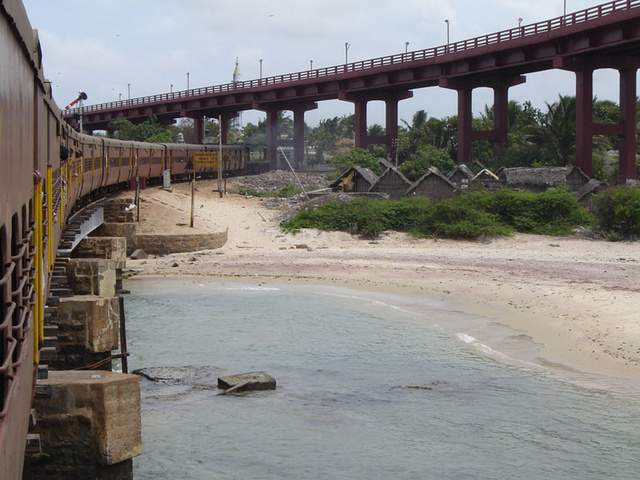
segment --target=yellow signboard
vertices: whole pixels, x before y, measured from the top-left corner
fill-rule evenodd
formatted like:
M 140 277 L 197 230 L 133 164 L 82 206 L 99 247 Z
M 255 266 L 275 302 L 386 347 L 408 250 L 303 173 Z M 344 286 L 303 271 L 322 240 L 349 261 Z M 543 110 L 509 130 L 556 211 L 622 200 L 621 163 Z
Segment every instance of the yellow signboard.
M 194 152 L 193 157 L 195 168 L 203 168 L 218 169 L 218 152 Z

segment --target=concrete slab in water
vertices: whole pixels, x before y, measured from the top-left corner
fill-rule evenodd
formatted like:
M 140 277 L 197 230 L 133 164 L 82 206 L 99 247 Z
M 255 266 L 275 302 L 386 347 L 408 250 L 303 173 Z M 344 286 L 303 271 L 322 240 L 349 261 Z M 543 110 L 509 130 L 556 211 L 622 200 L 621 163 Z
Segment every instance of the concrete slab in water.
M 245 391 L 256 390 L 263 390 L 276 389 L 276 379 L 262 371 L 254 372 L 218 377 L 218 387 L 226 390 L 220 394 Z

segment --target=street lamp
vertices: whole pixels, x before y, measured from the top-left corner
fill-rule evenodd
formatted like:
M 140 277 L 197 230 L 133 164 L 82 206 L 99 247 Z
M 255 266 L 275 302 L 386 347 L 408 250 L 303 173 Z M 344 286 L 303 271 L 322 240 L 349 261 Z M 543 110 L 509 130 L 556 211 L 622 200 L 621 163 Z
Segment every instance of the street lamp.
M 310 70 L 313 70 L 313 60 L 310 60 Z
M 347 42 L 345 42 L 345 64 L 348 64 L 348 51 L 351 45 Z
M 131 85 L 129 82 L 128 87 L 128 99 L 130 102 L 131 98 L 131 94 L 130 89 Z
M 172 93 L 173 88 L 173 84 L 170 84 L 170 93 Z
M 445 19 L 446 27 L 446 45 L 449 46 L 450 42 L 450 23 L 448 19 Z
M 259 78 L 262 79 L 263 73 L 263 59 L 260 59 L 259 62 Z
M 189 87 L 190 79 L 190 74 L 188 71 L 186 74 L 187 87 L 187 91 L 189 90 L 190 86 Z
M 408 51 L 408 47 L 410 42 L 406 41 L 405 44 L 405 55 Z
M 518 25 L 520 29 L 521 27 L 521 23 L 522 25 L 523 18 L 519 17 L 521 18 L 518 18 Z
M 567 4 L 566 0 L 564 0 L 564 6 L 563 13 L 564 11 L 563 15 L 566 16 L 567 10 Z

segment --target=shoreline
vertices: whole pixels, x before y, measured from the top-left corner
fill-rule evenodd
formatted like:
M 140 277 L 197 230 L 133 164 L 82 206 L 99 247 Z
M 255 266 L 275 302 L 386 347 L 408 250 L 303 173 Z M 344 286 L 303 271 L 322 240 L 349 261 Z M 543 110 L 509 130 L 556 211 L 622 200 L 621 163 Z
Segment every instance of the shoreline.
M 229 237 L 226 245 L 217 250 L 166 255 L 146 260 L 128 260 L 128 268 L 146 276 L 195 276 L 227 281 L 331 286 L 372 293 L 396 295 L 407 300 L 432 299 L 464 313 L 480 316 L 530 340 L 539 350 L 528 348 L 521 352 L 495 334 L 498 329 L 480 329 L 469 334 L 498 353 L 503 350 L 518 361 L 530 361 L 542 368 L 585 378 L 607 376 L 614 383 L 633 383 L 640 379 L 640 325 L 637 307 L 640 303 L 640 243 L 614 243 L 570 237 L 547 237 L 522 234 L 480 242 L 414 238 L 392 231 L 374 240 L 363 240 L 341 232 L 303 231 L 295 235 L 281 233 L 278 226 L 283 213 L 260 199 L 230 194 L 221 199 L 199 181 L 197 225 L 204 232 L 229 227 Z M 141 210 L 147 230 L 159 230 L 172 223 L 183 232 L 190 232 L 180 221 L 190 202 L 185 184 L 174 186 L 174 191 L 146 190 Z M 163 205 L 154 212 L 154 203 Z

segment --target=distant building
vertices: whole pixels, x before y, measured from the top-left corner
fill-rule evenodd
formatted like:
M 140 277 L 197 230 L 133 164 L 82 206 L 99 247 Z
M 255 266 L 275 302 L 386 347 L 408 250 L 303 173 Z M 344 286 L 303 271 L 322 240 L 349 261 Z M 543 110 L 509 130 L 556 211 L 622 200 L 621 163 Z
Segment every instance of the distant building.
M 369 192 L 371 188 L 378 180 L 378 176 L 373 172 L 370 169 L 358 166 L 353 166 L 343 173 L 336 181 L 328 186 L 334 191 L 358 193 L 364 193 Z
M 583 187 L 590 181 L 589 177 L 585 174 L 576 166 L 569 166 L 567 167 L 542 167 L 536 168 L 532 167 L 504 168 L 499 173 L 500 178 L 505 188 L 535 192 L 543 192 L 557 187 L 560 185 L 566 185 L 568 191 L 573 192 L 579 191 Z
M 375 184 L 371 187 L 370 192 L 387 193 L 391 199 L 398 199 L 404 197 L 407 190 L 412 184 L 396 167 L 389 167 L 379 178 Z
M 455 198 L 459 193 L 459 191 L 454 184 L 443 175 L 436 168 L 432 167 L 429 171 L 414 183 L 406 192 L 406 197 L 417 196 L 427 196 L 435 200 L 441 200 Z

